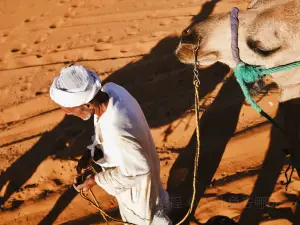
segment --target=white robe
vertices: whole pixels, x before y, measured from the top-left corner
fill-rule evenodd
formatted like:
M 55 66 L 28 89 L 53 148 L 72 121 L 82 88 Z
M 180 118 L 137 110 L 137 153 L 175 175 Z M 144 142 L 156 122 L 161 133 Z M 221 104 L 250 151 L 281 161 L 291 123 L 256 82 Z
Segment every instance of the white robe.
M 97 184 L 110 194 L 116 197 L 118 203 L 121 216 L 124 221 L 140 225 L 159 225 L 172 224 L 166 214 L 169 210 L 169 198 L 168 194 L 163 188 L 160 178 L 160 163 L 148 124 L 140 107 L 136 100 L 123 88 L 113 83 L 108 83 L 101 89 L 109 95 L 109 100 L 107 110 L 99 119 L 95 116 L 95 140 L 93 145 L 89 147 L 92 151 L 92 156 L 97 143 L 103 151 L 104 157 L 96 162 L 105 170 L 97 174 L 95 178 Z

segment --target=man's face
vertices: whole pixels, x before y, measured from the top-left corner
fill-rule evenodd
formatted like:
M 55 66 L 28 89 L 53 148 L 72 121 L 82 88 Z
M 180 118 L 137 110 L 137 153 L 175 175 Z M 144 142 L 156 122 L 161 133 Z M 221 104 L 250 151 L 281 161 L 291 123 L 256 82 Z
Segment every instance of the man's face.
M 87 120 L 91 118 L 91 117 L 94 113 L 94 109 L 89 107 L 88 105 L 82 105 L 80 106 L 68 108 L 69 107 L 62 107 L 61 105 L 61 109 L 68 115 L 73 115 L 78 117 L 84 120 Z

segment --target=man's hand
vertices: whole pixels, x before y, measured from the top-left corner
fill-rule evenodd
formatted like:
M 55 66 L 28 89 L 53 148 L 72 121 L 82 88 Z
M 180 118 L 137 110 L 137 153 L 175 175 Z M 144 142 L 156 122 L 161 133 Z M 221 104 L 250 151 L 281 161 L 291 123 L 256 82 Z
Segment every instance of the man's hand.
M 95 176 L 96 175 L 89 175 L 84 182 L 85 183 L 80 184 L 76 186 L 76 184 L 73 184 L 74 187 L 79 193 L 82 189 L 85 192 L 89 190 L 94 186 L 96 185 Z
M 91 154 L 89 150 L 85 152 L 83 156 L 82 156 L 78 162 L 76 169 L 76 170 L 78 174 L 82 174 L 82 171 L 88 167 L 91 160 Z

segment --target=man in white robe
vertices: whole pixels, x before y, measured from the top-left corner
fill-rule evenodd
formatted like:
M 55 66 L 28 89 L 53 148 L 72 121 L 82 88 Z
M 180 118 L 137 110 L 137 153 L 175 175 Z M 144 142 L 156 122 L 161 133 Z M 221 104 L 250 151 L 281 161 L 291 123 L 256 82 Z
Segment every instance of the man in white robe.
M 77 187 L 86 191 L 97 184 L 110 194 L 116 197 L 119 205 L 120 213 L 124 222 L 128 222 L 140 225 L 157 225 L 172 224 L 166 214 L 169 210 L 169 197 L 167 192 L 163 188 L 160 178 L 160 163 L 148 124 L 138 103 L 125 89 L 113 83 L 109 83 L 101 87 L 101 83 L 96 73 L 81 66 L 72 66 L 62 69 L 60 76 L 56 77 L 53 82 L 50 89 L 50 97 L 68 114 L 74 115 L 86 120 L 94 115 L 95 136 L 93 144 L 88 147 L 91 151 L 92 158 L 97 151 L 102 151 L 103 157 L 96 162 L 103 168 L 103 171 L 86 179 L 84 183 Z M 94 147 L 97 145 L 100 149 Z

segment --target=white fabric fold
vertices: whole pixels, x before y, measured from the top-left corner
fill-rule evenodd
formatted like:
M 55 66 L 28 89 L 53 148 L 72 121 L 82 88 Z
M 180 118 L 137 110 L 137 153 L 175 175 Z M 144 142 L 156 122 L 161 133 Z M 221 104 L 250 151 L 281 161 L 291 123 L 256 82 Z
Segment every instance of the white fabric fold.
M 95 139 L 102 148 L 104 157 L 100 160 L 96 162 L 105 170 L 99 173 L 94 177 L 97 184 L 110 194 L 116 196 L 123 221 L 125 221 L 140 225 L 171 225 L 172 223 L 166 214 L 169 209 L 169 198 L 168 194 L 163 187 L 160 178 L 160 162 L 150 130 L 145 117 L 137 101 L 123 88 L 113 83 L 107 83 L 101 90 L 109 95 L 109 100 L 107 108 L 105 112 L 99 119 L 96 116 L 94 121 L 96 138 Z

